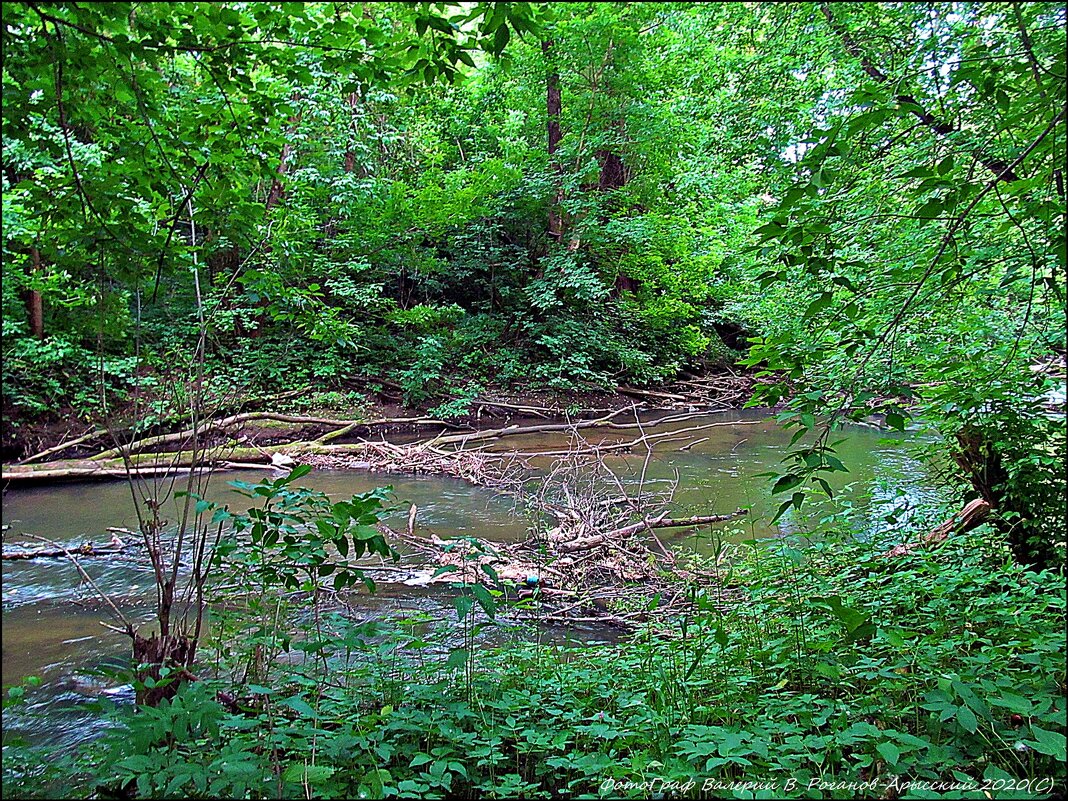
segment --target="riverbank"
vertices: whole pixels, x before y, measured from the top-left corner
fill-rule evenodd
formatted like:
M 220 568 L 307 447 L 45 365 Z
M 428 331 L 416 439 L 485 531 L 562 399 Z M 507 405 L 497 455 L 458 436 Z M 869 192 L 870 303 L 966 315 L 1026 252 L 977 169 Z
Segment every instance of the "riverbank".
M 208 393 L 204 411 L 209 418 L 222 418 L 259 411 L 290 417 L 249 425 L 235 430 L 236 438 L 253 446 L 275 445 L 327 434 L 329 424 L 318 420 L 375 421 L 376 432 L 385 438 L 414 433 L 435 424 L 443 428 L 479 428 L 502 422 L 521 423 L 547 419 L 585 419 L 634 405 L 641 409 L 681 409 L 714 411 L 741 408 L 750 396 L 754 377 L 723 371 L 702 377 L 693 376 L 655 388 L 618 387 L 614 390 L 524 390 L 502 387 L 485 389 L 476 397 L 455 399 L 447 416 L 430 412 L 443 404 L 404 405 L 395 385 L 388 381 L 360 380 L 340 389 L 318 390 L 310 386 L 266 396 L 237 397 L 230 393 Z M 172 434 L 188 426 L 188 414 L 176 414 L 155 424 L 145 424 L 143 418 L 153 416 L 133 402 L 112 409 L 109 421 L 79 422 L 77 415 L 57 413 L 52 419 L 20 420 L 5 426 L 4 464 L 24 464 L 51 460 L 88 458 L 111 446 L 131 428 L 140 436 Z
M 198 681 L 185 685 L 178 704 L 160 707 L 177 739 L 160 749 L 140 716 L 118 716 L 116 734 L 98 747 L 81 740 L 70 758 L 48 750 L 7 748 L 4 787 L 47 796 L 137 783 L 140 795 L 291 795 L 305 786 L 313 797 L 397 794 L 557 795 L 601 792 L 646 797 L 645 781 L 783 782 L 787 778 L 888 786 L 908 780 L 1064 782 L 1055 762 L 1064 677 L 1056 643 L 1064 617 L 1063 593 L 1051 577 L 1008 566 L 1004 544 L 985 529 L 952 538 L 943 548 L 883 556 L 905 531 L 926 531 L 938 504 L 923 500 L 921 465 L 865 427 L 847 431 L 841 454 L 867 493 L 884 501 L 866 510 L 847 492 L 848 520 L 825 509 L 766 528 L 774 503 L 758 474 L 776 466 L 790 435 L 758 412 L 728 412 L 693 421 L 661 409 L 649 416 L 675 421 L 641 426 L 651 450 L 609 450 L 607 446 L 636 439 L 639 429 L 515 430 L 500 439 L 471 443 L 529 453 L 573 452 L 575 433 L 604 452 L 583 454 L 583 474 L 569 473 L 567 455 L 531 460 L 548 470 L 539 501 L 558 508 L 541 528 L 542 546 L 524 552 L 529 522 L 493 489 L 434 475 L 385 475 L 364 470 L 315 471 L 300 480 L 340 498 L 390 482 L 401 507 L 386 522 L 404 545 L 407 523 L 432 549 L 381 574 L 380 594 L 355 596 L 343 609 L 322 597 L 313 616 L 308 593 L 284 597 L 287 613 L 224 616 L 204 647 Z M 581 541 L 573 509 L 610 518 L 626 508 L 600 502 L 676 486 L 673 510 L 727 512 L 747 502 L 751 515 L 715 526 L 715 534 L 641 527 L 635 536 L 553 555 L 574 560 L 572 583 L 561 583 L 548 547 Z M 116 517 L 129 503 L 129 488 L 115 481 L 20 488 L 5 496 L 5 519 L 22 531 L 76 532 L 133 523 Z M 20 658 L 25 673 L 48 639 L 49 666 L 63 658 L 45 634 L 32 596 L 10 617 L 5 596 L 5 652 L 31 636 L 31 653 Z M 568 619 L 572 628 L 615 619 L 633 634 L 611 645 L 548 645 L 542 627 Z M 5 563 L 5 589 L 16 583 L 37 596 L 61 574 L 76 585 L 77 575 L 62 559 Z M 152 578 L 144 568 L 83 560 L 105 588 L 126 592 Z M 533 557 L 505 584 L 491 580 L 492 553 Z M 79 629 L 66 624 L 63 639 L 96 643 L 105 609 L 97 606 Z M 67 690 L 71 676 L 62 670 L 41 689 L 69 702 L 93 702 Z M 592 482 L 606 460 L 628 489 L 621 493 L 607 474 Z M 256 648 L 278 652 L 286 642 L 285 659 L 260 662 Z M 655 535 L 686 570 L 664 580 L 671 562 Z M 442 581 L 411 586 L 396 582 L 420 573 Z M 253 470 L 226 475 L 251 483 L 269 474 Z M 220 766 L 221 759 L 240 759 L 244 778 Z M 621 567 L 638 571 L 609 582 L 602 571 Z M 462 430 L 424 437 L 424 441 L 471 435 Z M 541 591 L 519 593 L 532 572 Z M 218 485 L 208 499 L 217 503 L 232 495 Z M 230 710 L 216 701 L 219 691 L 238 701 Z M 992 744 L 1024 745 L 1024 758 Z M 857 793 L 830 789 L 824 796 L 854 797 Z M 641 538 L 644 558 L 627 556 Z M 511 635 L 517 616 L 531 625 Z M 549 535 L 563 521 L 568 538 Z M 32 687 L 25 695 L 50 710 Z

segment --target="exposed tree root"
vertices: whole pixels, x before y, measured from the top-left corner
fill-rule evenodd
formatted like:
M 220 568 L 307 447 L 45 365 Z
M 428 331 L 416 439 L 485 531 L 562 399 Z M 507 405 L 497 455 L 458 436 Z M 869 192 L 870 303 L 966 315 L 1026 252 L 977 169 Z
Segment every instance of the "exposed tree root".
M 962 510 L 923 536 L 917 541 L 899 544 L 884 554 L 883 557 L 896 557 L 908 554 L 917 549 L 946 540 L 950 534 L 967 532 L 977 527 L 988 519 L 992 510 L 991 504 L 982 499 L 973 499 Z

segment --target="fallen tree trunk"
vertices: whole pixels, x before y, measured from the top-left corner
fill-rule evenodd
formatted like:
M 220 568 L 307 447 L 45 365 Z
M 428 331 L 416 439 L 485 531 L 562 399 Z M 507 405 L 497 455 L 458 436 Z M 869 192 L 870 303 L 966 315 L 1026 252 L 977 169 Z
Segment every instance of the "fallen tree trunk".
M 22 481 L 46 479 L 87 478 L 119 476 L 141 476 L 169 474 L 222 462 L 239 461 L 258 463 L 270 463 L 273 452 L 302 451 L 298 446 L 311 446 L 311 443 L 296 443 L 272 448 L 259 448 L 224 446 L 193 451 L 153 454 L 134 454 L 128 457 L 129 470 L 123 458 L 113 458 L 102 460 L 65 460 L 40 464 L 4 465 L 0 478 L 5 481 Z
M 0 479 L 9 482 L 60 479 L 162 475 L 208 466 L 224 470 L 229 464 L 244 467 L 266 466 L 289 467 L 288 460 L 279 460 L 278 456 L 295 457 L 320 457 L 321 467 L 350 467 L 344 463 L 344 456 L 363 455 L 367 460 L 357 465 L 364 469 L 380 469 L 392 472 L 437 472 L 456 476 L 477 484 L 486 482 L 477 472 L 488 462 L 499 462 L 502 456 L 481 451 L 436 452 L 426 444 L 394 445 L 384 442 L 368 441 L 338 444 L 326 444 L 316 441 L 301 441 L 277 446 L 238 446 L 232 443 L 203 449 L 164 453 L 133 454 L 123 458 L 72 460 L 26 465 L 5 465 L 0 473 Z M 470 461 L 477 456 L 479 464 L 457 465 L 458 461 Z
M 118 553 L 124 551 L 124 545 L 108 545 L 94 546 L 92 542 L 87 542 L 73 549 L 55 548 L 45 548 L 29 550 L 7 550 L 2 553 L 1 560 L 26 560 L 40 558 L 68 558 L 72 555 L 77 556 L 100 556 Z
M 620 393 L 632 396 L 657 398 L 666 400 L 681 401 L 688 401 L 693 399 L 686 396 L 672 393 L 668 393 L 623 386 L 617 386 L 616 391 Z
M 992 510 L 991 504 L 982 499 L 973 499 L 963 509 L 922 537 L 917 541 L 899 544 L 884 554 L 884 557 L 895 557 L 905 555 L 919 548 L 946 540 L 951 533 L 964 533 L 977 527 L 987 520 Z
M 24 464 L 40 460 L 51 455 L 103 436 L 107 433 L 107 429 L 96 429 L 76 438 L 62 442 L 57 445 L 22 459 L 19 463 Z
M 561 549 L 567 552 L 571 552 L 593 548 L 610 541 L 624 539 L 637 532 L 659 528 L 667 528 L 690 527 L 728 521 L 747 515 L 748 511 L 743 509 L 739 509 L 732 513 L 725 515 L 708 515 L 677 519 L 662 517 L 648 519 L 595 536 L 563 543 Z
M 423 417 L 401 418 L 388 418 L 366 421 L 336 419 L 284 414 L 269 412 L 247 412 L 216 420 L 207 421 L 200 427 L 170 434 L 147 437 L 129 444 L 104 451 L 88 458 L 95 461 L 111 458 L 126 453 L 136 453 L 151 447 L 190 440 L 195 436 L 202 436 L 208 432 L 217 431 L 248 422 L 259 420 L 268 420 L 307 425 L 322 425 L 333 426 L 341 430 L 333 432 L 333 438 L 356 429 L 395 424 L 453 426 L 446 421 Z
M 110 432 L 105 428 L 98 428 L 76 438 L 62 442 L 57 445 L 19 460 L 17 464 L 26 464 L 38 461 L 48 456 L 105 436 Z M 216 415 L 227 409 L 239 409 L 251 406 L 282 400 L 308 392 L 310 388 L 305 387 L 263 397 L 246 399 L 233 404 L 227 404 L 215 410 Z M 172 424 L 181 421 L 185 417 L 172 417 L 163 421 L 164 424 Z M 119 433 L 128 434 L 127 430 Z

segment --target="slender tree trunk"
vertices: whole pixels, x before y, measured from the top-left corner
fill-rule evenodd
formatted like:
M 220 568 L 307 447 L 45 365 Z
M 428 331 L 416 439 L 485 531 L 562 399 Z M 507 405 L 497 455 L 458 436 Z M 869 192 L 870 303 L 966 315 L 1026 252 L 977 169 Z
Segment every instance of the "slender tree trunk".
M 138 678 L 143 682 L 150 677 L 157 683 L 161 678 L 161 668 L 167 666 L 172 672 L 172 680 L 152 687 L 142 687 L 138 690 L 136 700 L 138 704 L 153 707 L 158 706 L 161 701 L 175 697 L 182 683 L 193 678 L 188 669 L 194 661 L 197 644 L 192 637 L 153 634 L 148 639 L 135 632 L 133 638 L 133 659 L 136 664 L 147 666 L 138 671 Z
M 284 197 L 284 187 L 283 180 L 288 171 L 290 158 L 293 152 L 292 140 L 302 119 L 302 111 L 289 118 L 286 133 L 286 140 L 280 158 L 279 164 L 266 200 L 265 207 L 268 213 Z
M 356 93 L 350 93 L 347 100 L 350 111 L 350 122 L 351 134 L 344 158 L 344 171 L 347 173 L 352 173 L 356 171 L 356 155 L 354 149 L 356 138 L 355 114 L 358 103 L 358 97 Z
M 27 295 L 27 307 L 30 328 L 32 335 L 38 339 L 44 339 L 43 299 L 40 291 L 36 289 L 30 289 Z M 31 247 L 32 273 L 35 277 L 41 270 L 41 262 L 39 250 L 35 247 Z
M 561 205 L 563 199 L 562 170 L 556 155 L 562 135 L 560 121 L 562 106 L 562 99 L 559 73 L 552 64 L 554 40 L 549 39 L 542 42 L 542 51 L 546 61 L 547 77 L 546 83 L 547 121 L 547 150 L 551 166 L 555 174 L 556 196 L 549 213 L 549 236 L 556 241 L 561 241 L 563 234 L 563 223 Z
M 284 194 L 284 186 L 282 180 L 287 171 L 289 159 L 292 153 L 293 146 L 288 140 L 283 147 L 277 171 L 271 185 L 265 205 L 266 211 L 270 212 L 273 207 L 281 200 Z M 292 133 L 294 127 L 290 127 L 289 133 Z M 291 118 L 291 123 L 296 121 Z

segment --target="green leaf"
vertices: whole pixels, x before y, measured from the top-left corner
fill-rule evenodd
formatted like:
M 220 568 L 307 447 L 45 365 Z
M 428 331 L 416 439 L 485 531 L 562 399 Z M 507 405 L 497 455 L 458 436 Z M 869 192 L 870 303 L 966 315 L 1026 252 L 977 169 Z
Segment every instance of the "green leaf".
M 510 31 L 507 24 L 502 24 L 495 31 L 493 45 L 493 53 L 497 55 L 503 52 L 509 41 L 510 37 Z
M 474 605 L 474 601 L 470 595 L 459 595 L 454 599 L 453 604 L 457 611 L 458 619 L 462 620 L 467 617 Z
M 281 700 L 281 704 L 287 706 L 295 711 L 302 716 L 312 718 L 316 717 L 316 713 L 313 707 L 308 704 L 305 700 L 297 696 Z
M 906 419 L 902 414 L 896 412 L 887 412 L 885 415 L 885 421 L 887 426 L 898 431 L 905 431 Z
M 303 763 L 291 763 L 283 773 L 282 779 L 287 782 L 317 784 L 327 780 L 334 774 L 336 768 L 319 765 L 307 765 Z
M 803 481 L 803 477 L 799 475 L 788 473 L 780 477 L 775 483 L 772 489 L 772 495 L 791 490 L 800 485 Z
M 978 725 L 977 719 L 973 711 L 966 705 L 957 707 L 955 716 L 958 722 L 968 731 L 972 733 L 976 732 Z
M 495 618 L 496 608 L 496 603 L 491 593 L 482 584 L 475 584 L 471 586 L 471 591 L 478 603 L 490 618 Z
M 309 465 L 305 464 L 299 464 L 294 466 L 290 472 L 285 478 L 281 480 L 280 485 L 287 485 L 311 473 L 313 468 Z
M 467 663 L 469 654 L 467 649 L 461 648 L 453 649 L 448 658 L 446 664 L 449 669 L 459 669 L 464 667 Z
M 781 503 L 771 521 L 773 524 L 779 520 L 793 505 L 792 499 Z
M 833 299 L 833 293 L 826 291 L 819 295 L 816 299 L 811 302 L 802 316 L 802 320 L 808 320 L 830 305 Z
M 1059 761 L 1063 763 L 1066 757 L 1066 735 L 1061 733 L 1045 730 L 1034 724 L 1030 724 L 1031 732 L 1035 739 L 1025 742 L 1037 751 L 1044 754 L 1052 756 Z
M 861 611 L 844 605 L 839 596 L 829 596 L 831 597 L 813 598 L 813 603 L 828 609 L 843 623 L 849 633 L 853 634 L 871 626 L 870 618 Z
M 900 758 L 900 750 L 896 745 L 890 742 L 882 742 L 877 745 L 876 749 L 881 756 L 892 766 L 896 766 Z

